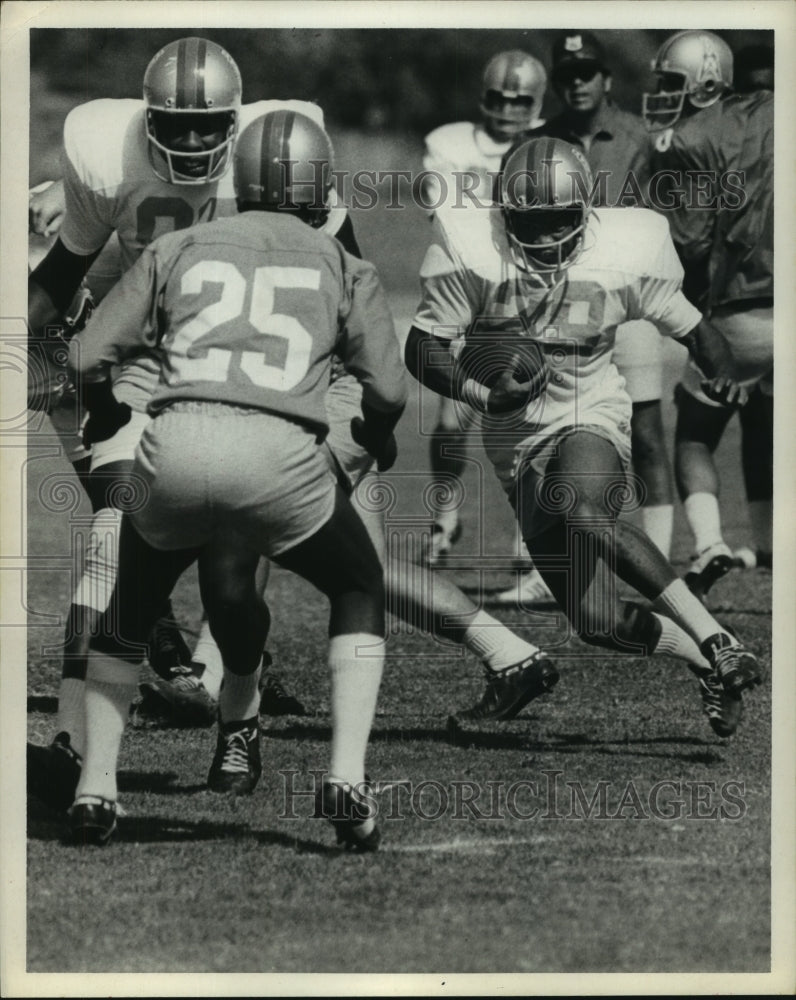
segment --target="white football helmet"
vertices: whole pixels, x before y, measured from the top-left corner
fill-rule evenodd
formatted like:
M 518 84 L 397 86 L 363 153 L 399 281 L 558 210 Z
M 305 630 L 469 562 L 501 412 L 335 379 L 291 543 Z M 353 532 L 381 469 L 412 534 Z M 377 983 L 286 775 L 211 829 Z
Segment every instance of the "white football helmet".
M 547 78 L 543 65 L 531 55 L 519 50 L 513 50 L 498 54 L 490 60 L 484 71 L 482 83 L 480 108 L 489 131 L 496 140 L 509 141 L 530 127 L 540 114 L 546 88 Z
M 159 51 L 150 62 L 144 76 L 143 95 L 146 106 L 146 126 L 150 162 L 157 176 L 171 184 L 202 184 L 217 180 L 225 174 L 231 163 L 232 148 L 238 128 L 242 89 L 240 73 L 232 57 L 218 44 L 201 38 L 189 37 L 171 43 Z M 210 148 L 200 148 L 189 151 L 173 148 L 172 141 L 187 130 L 201 136 L 218 134 L 219 140 Z
M 644 93 L 643 98 L 643 115 L 649 130 L 657 130 L 671 127 L 681 118 L 687 100 L 693 108 L 702 109 L 712 105 L 733 85 L 733 55 L 727 43 L 711 32 L 699 30 L 682 31 L 669 39 L 662 45 L 652 63 L 652 69 L 658 78 L 658 89 L 656 93 Z
M 534 274 L 554 274 L 571 266 L 577 259 L 583 247 L 584 234 L 589 214 L 589 196 L 592 189 L 592 174 L 587 161 L 579 150 L 562 140 L 545 137 L 526 140 L 517 146 L 505 159 L 499 182 L 499 194 L 508 242 L 516 265 L 522 270 Z

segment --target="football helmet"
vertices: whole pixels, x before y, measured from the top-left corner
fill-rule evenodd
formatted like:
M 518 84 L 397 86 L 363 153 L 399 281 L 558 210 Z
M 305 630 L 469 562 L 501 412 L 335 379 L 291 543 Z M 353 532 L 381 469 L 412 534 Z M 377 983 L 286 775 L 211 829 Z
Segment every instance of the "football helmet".
M 656 93 L 644 93 L 643 98 L 643 116 L 649 129 L 655 131 L 673 126 L 681 117 L 687 100 L 694 109 L 702 109 L 712 105 L 733 85 L 733 55 L 727 43 L 713 33 L 702 30 L 687 30 L 674 35 L 662 45 L 652 62 L 652 71 L 658 78 L 658 89 Z
M 220 179 L 230 166 L 232 149 L 238 127 L 242 88 L 238 67 L 229 54 L 215 42 L 195 37 L 188 37 L 168 44 L 156 54 L 150 62 L 144 75 L 143 94 L 146 107 L 146 123 L 149 159 L 157 176 L 171 184 L 201 184 Z
M 528 139 L 517 146 L 505 156 L 499 181 L 498 200 L 502 210 L 508 242 L 516 265 L 523 271 L 538 274 L 554 274 L 572 265 L 582 250 L 584 233 L 588 218 L 592 176 L 588 163 L 580 151 L 563 140 L 550 138 Z
M 302 218 L 314 227 L 321 227 L 328 217 L 330 192 L 332 187 L 333 151 L 331 141 L 325 131 L 309 117 L 290 110 L 279 110 L 261 116 L 248 125 L 239 136 L 233 158 L 233 178 L 237 202 L 258 205 L 265 209 L 298 212 Z
M 547 79 L 543 64 L 530 55 L 518 49 L 500 53 L 491 59 L 483 73 L 480 108 L 488 131 L 497 141 L 508 141 L 530 127 L 541 111 Z

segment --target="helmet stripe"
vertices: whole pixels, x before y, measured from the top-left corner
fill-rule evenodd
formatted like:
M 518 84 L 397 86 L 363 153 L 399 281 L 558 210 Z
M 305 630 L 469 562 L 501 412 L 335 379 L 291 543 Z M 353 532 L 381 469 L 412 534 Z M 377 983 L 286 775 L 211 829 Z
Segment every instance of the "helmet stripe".
M 295 112 L 280 111 L 269 116 L 270 120 L 262 132 L 260 156 L 261 183 L 264 201 L 271 202 L 275 199 L 282 202 L 284 169 L 281 162 L 290 158 L 290 139 L 295 119 Z
M 196 60 L 196 107 L 204 109 L 206 105 L 205 85 L 207 47 L 207 41 L 199 38 L 198 42 Z
M 176 107 L 180 109 L 192 108 L 205 109 L 205 73 L 207 49 L 207 42 L 203 39 L 189 38 L 179 40 L 177 50 L 176 93 Z

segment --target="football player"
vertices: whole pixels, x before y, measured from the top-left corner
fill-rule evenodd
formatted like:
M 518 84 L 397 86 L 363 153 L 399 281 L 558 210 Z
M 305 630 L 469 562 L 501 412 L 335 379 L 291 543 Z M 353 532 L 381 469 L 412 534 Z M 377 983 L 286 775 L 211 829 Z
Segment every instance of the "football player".
M 499 172 L 502 158 L 520 134 L 540 124 L 547 79 L 544 67 L 535 57 L 522 51 L 514 50 L 497 54 L 487 64 L 483 72 L 480 104 L 481 122 L 454 122 L 437 128 L 426 136 L 423 168 L 433 172 L 424 192 L 425 203 L 435 206 L 444 193 L 449 202 L 461 202 L 475 198 L 482 204 L 491 203 L 493 183 Z M 440 486 L 438 494 L 445 497 L 445 507 L 437 512 L 425 558 L 432 565 L 447 554 L 462 534 L 459 513 L 461 505 L 460 480 L 465 468 L 464 454 L 469 433 L 475 429 L 479 417 L 475 411 L 442 396 L 440 400 L 437 423 L 430 442 L 430 462 L 433 476 Z M 522 603 L 551 599 L 549 591 L 538 573 L 532 572 L 523 576 Z M 518 599 L 515 586 L 507 593 L 512 603 Z M 501 603 L 506 596 L 501 594 L 492 599 Z
M 773 134 L 774 94 L 766 88 L 742 95 L 732 93 L 733 56 L 726 42 L 709 31 L 684 31 L 663 43 L 652 65 L 658 80 L 658 92 L 644 95 L 645 114 L 655 134 L 654 168 L 666 182 L 659 195 L 673 206 L 667 212 L 674 243 L 684 265 L 686 293 L 730 343 L 735 365 L 735 377 L 748 390 L 748 402 L 740 409 L 743 472 L 756 553 L 748 552 L 744 564 L 772 565 L 773 434 Z M 678 487 L 695 541 L 695 552 L 685 580 L 701 596 L 737 562 L 723 538 L 718 500 L 719 482 L 713 454 L 737 406 L 720 405 L 703 392 L 698 371 L 689 363 L 678 386 L 675 464 Z M 723 190 L 736 177 L 736 190 Z
M 484 446 L 513 507 L 529 553 L 578 635 L 590 643 L 619 651 L 683 657 L 698 676 L 704 711 L 715 732 L 728 737 L 739 724 L 742 691 L 761 682 L 756 658 L 712 618 L 644 532 L 616 516 L 626 496 L 632 405 L 611 358 L 617 325 L 643 317 L 686 346 L 702 368 L 705 391 L 728 402 L 744 394 L 728 375 L 731 361 L 725 343 L 681 293 L 682 271 L 663 217 L 644 209 L 588 209 L 591 171 L 581 152 L 560 139 L 538 138 L 520 143 L 505 161 L 497 205 L 488 211 L 467 208 L 448 212 L 427 252 L 420 274 L 424 293 L 406 344 L 406 361 L 413 374 L 433 390 L 481 408 Z M 521 348 L 527 342 L 545 359 L 520 378 L 513 363 L 503 363 L 498 379 L 461 378 L 449 350 L 453 338 L 492 337 L 499 346 L 509 326 L 519 331 L 517 362 L 534 353 Z M 655 610 L 630 603 L 622 610 L 616 595 L 616 576 L 635 587 Z
M 235 135 L 248 121 L 272 109 L 291 108 L 323 122 L 321 109 L 305 102 L 263 101 L 241 107 L 241 81 L 237 66 L 225 50 L 208 39 L 185 38 L 165 46 L 149 63 L 144 77 L 144 100 L 95 100 L 74 109 L 65 121 L 63 158 L 65 212 L 57 240 L 29 278 L 29 323 L 34 341 L 64 312 L 93 262 L 115 233 L 122 269 L 126 270 L 157 235 L 237 212 L 229 167 Z M 92 416 L 84 427 L 83 440 L 93 446 L 88 490 L 95 516 L 95 544 L 89 546 L 84 574 L 74 595 L 68 618 L 56 737 L 48 748 L 28 747 L 29 790 L 59 807 L 69 807 L 84 747 L 83 694 L 87 645 L 91 624 L 106 608 L 114 582 L 120 503 L 135 498 L 136 483 L 129 480 L 134 448 L 147 421 L 146 406 L 158 377 L 158 357 L 154 355 L 127 364 L 117 377 L 115 394 L 132 408 L 127 425 L 111 434 Z M 163 627 L 150 645 L 150 656 L 165 649 L 168 656 L 152 663 L 161 674 L 186 688 L 184 699 L 207 720 L 213 719 L 223 672 L 221 658 L 205 626 L 194 654 L 195 667 L 179 670 L 192 656 L 173 627 L 162 640 Z M 202 558 L 215 558 L 217 586 L 230 588 L 229 601 L 236 599 L 234 579 L 246 579 L 253 552 L 213 552 L 208 549 Z M 333 206 L 325 226 L 356 253 L 354 231 L 343 207 Z
M 239 215 L 160 237 L 143 253 L 70 346 L 70 362 L 93 402 L 92 416 L 109 427 L 126 422 L 131 408 L 116 398 L 109 371 L 134 356 L 159 350 L 159 383 L 147 406 L 151 416 L 138 445 L 133 473 L 146 485 L 147 502 L 122 521 L 118 578 L 112 600 L 92 641 L 86 684 L 87 747 L 77 795 L 69 814 L 73 840 L 103 844 L 114 830 L 116 813 L 116 762 L 143 647 L 159 607 L 184 569 L 198 558 L 200 587 L 225 667 L 216 752 L 207 781 L 212 790 L 250 794 L 260 777 L 258 675 L 269 615 L 250 575 L 247 597 L 233 606 L 219 598 L 201 550 L 232 537 L 314 583 L 331 601 L 329 628 L 332 718 L 331 764 L 320 793 L 318 813 L 334 823 L 339 841 L 356 850 L 375 850 L 379 836 L 372 815 L 363 815 L 364 760 L 384 659 L 384 595 L 382 566 L 361 522 L 333 477 L 318 444 L 328 429 L 325 404 L 333 351 L 362 383 L 362 412 L 356 431 L 385 469 L 395 460 L 392 432 L 406 402 L 405 373 L 386 301 L 373 266 L 347 253 L 338 242 L 318 231 L 327 219 L 332 149 L 320 125 L 293 112 L 279 111 L 256 118 L 241 134 L 234 153 L 234 187 Z M 294 168 L 289 186 L 282 182 L 283 158 L 273 155 L 274 143 L 295 130 L 316 153 Z
M 547 135 L 564 140 L 582 151 L 597 182 L 592 204 L 596 207 L 611 207 L 645 199 L 651 151 L 649 136 L 641 119 L 617 106 L 611 98 L 612 76 L 609 60 L 599 40 L 588 31 L 569 31 L 557 37 L 552 47 L 552 84 L 563 106 L 560 113 L 527 136 Z M 673 522 L 673 482 L 664 436 L 661 407 L 662 387 L 662 342 L 654 326 L 642 320 L 618 328 L 612 361 L 625 380 L 625 388 L 632 401 L 631 434 L 633 469 L 643 493 L 640 512 L 642 527 L 668 559 L 670 553 Z

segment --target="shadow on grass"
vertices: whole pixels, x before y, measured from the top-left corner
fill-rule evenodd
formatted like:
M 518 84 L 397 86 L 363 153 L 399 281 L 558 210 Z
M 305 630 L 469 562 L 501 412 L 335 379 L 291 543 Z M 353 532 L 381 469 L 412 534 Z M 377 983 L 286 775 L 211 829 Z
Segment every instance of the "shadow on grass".
M 112 849 L 114 844 L 183 843 L 209 841 L 252 841 L 262 845 L 287 848 L 297 853 L 309 853 L 321 855 L 334 855 L 342 853 L 339 848 L 274 830 L 254 830 L 244 823 L 226 822 L 220 823 L 207 820 L 190 820 L 148 815 L 129 815 L 119 819 L 108 848 Z M 68 840 L 65 818 L 51 813 L 47 816 L 37 815 L 35 810 L 28 810 L 28 840 L 59 842 L 65 848 L 84 849 Z M 319 825 L 319 835 L 330 832 Z
M 501 732 L 465 729 L 457 720 L 450 719 L 448 723 L 447 736 L 450 743 L 463 748 L 520 750 L 551 754 L 599 754 L 611 756 L 656 757 L 680 760 L 687 763 L 712 764 L 722 761 L 722 756 L 710 748 L 711 744 L 701 738 L 689 737 L 658 737 L 639 739 L 621 739 L 611 740 L 593 739 L 583 734 L 551 734 L 551 738 L 545 741 L 532 739 L 520 733 Z M 679 752 L 673 749 L 663 749 L 659 751 L 644 749 L 654 745 L 661 745 L 667 748 L 688 745 L 706 748 L 693 752 Z
M 27 699 L 27 713 L 36 713 L 55 714 L 58 710 L 58 698 L 54 695 L 30 695 Z

